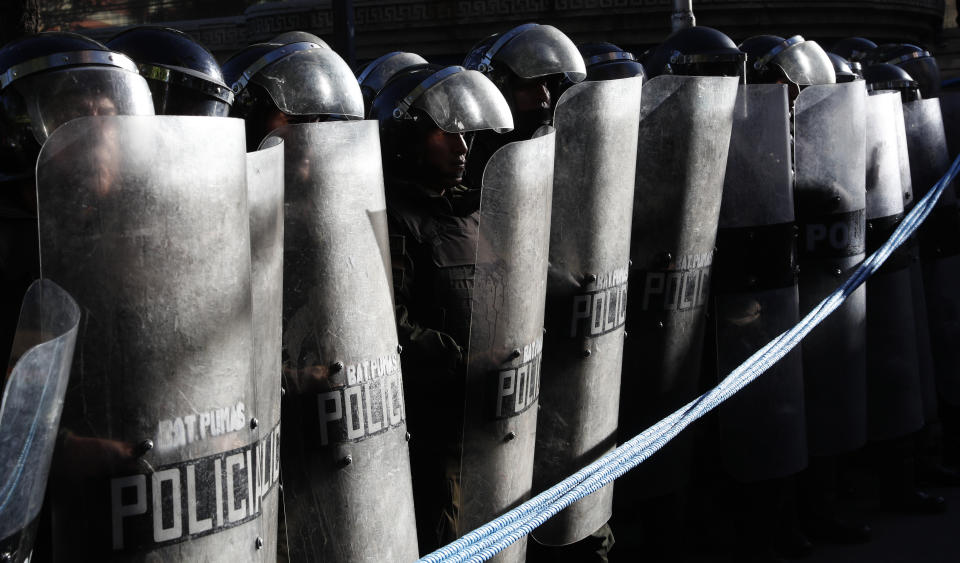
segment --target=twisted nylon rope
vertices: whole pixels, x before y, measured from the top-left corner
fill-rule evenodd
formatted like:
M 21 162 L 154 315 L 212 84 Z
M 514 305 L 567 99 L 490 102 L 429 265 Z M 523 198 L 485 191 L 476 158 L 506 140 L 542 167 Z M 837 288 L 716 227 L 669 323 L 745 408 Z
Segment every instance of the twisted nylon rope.
M 596 491 L 646 460 L 690 424 L 704 415 L 758 377 L 789 352 L 814 328 L 843 303 L 845 299 L 881 266 L 891 253 L 912 235 L 931 212 L 943 191 L 953 180 L 960 170 L 960 156 L 945 175 L 907 215 L 888 240 L 859 266 L 846 282 L 817 305 L 793 328 L 781 334 L 746 360 L 715 387 L 603 457 L 585 467 L 570 477 L 489 523 L 482 526 L 419 560 L 423 563 L 453 563 L 485 561 L 521 538 L 571 504 Z

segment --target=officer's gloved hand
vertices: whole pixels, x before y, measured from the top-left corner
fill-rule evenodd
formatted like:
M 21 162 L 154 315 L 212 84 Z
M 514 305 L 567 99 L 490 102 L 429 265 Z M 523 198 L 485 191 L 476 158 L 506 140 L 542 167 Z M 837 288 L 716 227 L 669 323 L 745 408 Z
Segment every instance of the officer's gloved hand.
M 417 344 L 421 348 L 421 352 L 434 360 L 437 364 L 442 365 L 451 370 L 460 365 L 463 360 L 463 350 L 451 336 L 442 332 L 430 329 L 425 329 Z

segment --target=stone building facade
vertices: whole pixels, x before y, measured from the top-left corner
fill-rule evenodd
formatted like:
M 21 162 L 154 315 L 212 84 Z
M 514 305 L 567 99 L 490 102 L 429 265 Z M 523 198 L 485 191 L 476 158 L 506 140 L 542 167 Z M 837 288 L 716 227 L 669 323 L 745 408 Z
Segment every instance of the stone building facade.
M 440 63 L 459 61 L 475 42 L 488 35 L 528 21 L 556 25 L 577 42 L 606 40 L 639 52 L 669 35 L 673 0 L 354 0 L 356 60 L 364 61 L 395 49 L 414 51 Z M 942 32 L 945 0 L 776 0 L 754 1 L 732 0 L 693 0 L 697 24 L 719 28 L 737 41 L 762 32 L 783 35 L 800 34 L 828 45 L 834 40 L 856 34 L 878 41 L 911 41 L 933 48 Z M 187 32 L 206 45 L 221 59 L 252 42 L 267 40 L 284 31 L 304 29 L 333 42 L 334 22 L 331 0 L 287 0 L 253 4 L 241 14 L 218 18 L 162 22 Z M 81 30 L 96 39 L 107 39 L 123 27 L 102 27 Z

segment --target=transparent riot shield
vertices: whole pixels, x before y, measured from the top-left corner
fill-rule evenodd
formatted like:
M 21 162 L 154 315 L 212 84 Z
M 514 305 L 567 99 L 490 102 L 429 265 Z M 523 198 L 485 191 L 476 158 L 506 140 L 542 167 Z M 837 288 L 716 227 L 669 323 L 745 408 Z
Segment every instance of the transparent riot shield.
M 42 506 L 72 360 L 81 309 L 67 292 L 49 280 L 39 280 L 31 285 L 24 298 L 5 383 L 0 414 L 0 545 L 4 558 L 12 563 L 20 563 L 31 559 L 36 522 Z
M 801 314 L 805 314 L 842 283 L 864 258 L 865 238 L 864 106 L 866 98 L 863 82 L 809 86 L 795 100 L 795 195 L 797 222 L 799 229 L 799 289 Z M 865 354 L 866 288 L 862 286 L 846 298 L 843 305 L 809 334 L 802 344 L 809 453 L 813 455 L 831 455 L 854 450 L 866 441 Z
M 639 119 L 641 78 L 584 82 L 570 87 L 558 101 L 555 115 L 556 145 L 544 340 L 534 473 L 534 491 L 544 491 L 615 447 L 623 344 L 637 133 Z M 612 514 L 612 484 L 563 510 L 532 534 L 540 543 L 563 546 L 588 536 L 606 522 Z
M 253 364 L 256 393 L 256 429 L 259 434 L 256 455 L 256 495 L 261 499 L 264 524 L 263 549 L 265 562 L 275 561 L 277 552 L 277 530 L 279 511 L 279 476 L 280 462 L 279 451 L 281 404 L 281 351 L 283 286 L 284 156 L 282 142 L 279 138 L 272 138 L 262 144 L 260 150 L 247 154 L 247 190 L 251 251 L 252 312 L 254 349 Z
M 619 440 L 629 439 L 696 396 L 701 363 L 710 278 L 738 81 L 732 77 L 695 77 L 663 75 L 652 79 L 643 88 L 638 144 L 631 241 L 626 330 L 619 414 Z M 691 444 L 689 436 L 681 434 L 650 460 L 618 481 L 614 509 L 619 520 L 621 514 L 633 514 L 635 500 L 678 491 L 689 475 Z
M 540 379 L 554 165 L 555 133 L 551 128 L 541 128 L 533 139 L 507 144 L 494 153 L 484 171 L 467 365 L 461 467 L 461 534 L 473 529 L 526 500 L 531 492 Z M 501 562 L 525 560 L 526 540 L 518 541 L 494 559 Z
M 867 283 L 867 416 L 869 437 L 874 440 L 889 439 L 918 430 L 923 424 L 923 407 L 916 338 L 905 338 L 904 327 L 915 326 L 909 266 L 911 262 L 907 247 L 902 245 Z M 902 187 L 896 108 L 901 106 L 899 92 L 881 92 L 867 97 L 865 106 L 866 130 L 866 254 L 872 253 L 890 237 L 903 218 L 904 198 Z
M 717 255 L 714 263 L 712 317 L 714 324 L 717 378 L 722 378 L 775 337 L 798 322 L 798 296 L 796 276 L 796 250 L 788 101 L 786 85 L 749 85 L 739 87 L 734 115 L 717 236 Z M 795 474 L 807 465 L 801 357 L 795 349 L 768 370 L 765 374 L 719 407 L 720 452 L 726 472 L 740 482 L 752 482 Z
M 923 262 L 923 280 L 926 299 L 937 391 L 941 399 L 954 406 L 960 405 L 960 349 L 955 345 L 960 337 L 960 297 L 956 290 L 956 281 L 960 275 L 960 229 L 957 192 L 955 184 L 944 191 L 931 214 L 919 231 L 920 251 Z M 935 98 L 904 103 L 903 108 L 913 187 L 917 198 L 923 197 L 949 168 L 950 163 L 939 100 Z
M 902 246 L 909 258 L 909 268 L 911 280 L 911 297 L 915 322 L 915 327 L 917 356 L 925 421 L 934 421 L 937 415 L 936 387 L 926 302 L 924 291 L 918 236 L 914 233 Z M 913 189 L 903 108 L 903 104 L 895 104 L 894 109 L 894 119 L 897 130 L 898 157 L 904 213 L 909 213 L 917 200 Z
M 141 561 L 256 561 L 264 558 L 262 509 L 257 480 L 256 390 L 252 375 L 250 252 L 243 122 L 237 119 L 180 116 L 79 118 L 57 129 L 42 149 L 37 168 L 42 273 L 74 295 L 83 312 L 73 371 L 77 375 L 68 391 L 53 484 L 55 560 Z
M 392 285 L 378 129 L 375 120 L 289 125 L 270 134 L 283 140 L 285 159 L 285 223 L 283 352 L 284 372 L 283 437 L 281 449 L 284 508 L 291 560 L 344 561 L 413 561 L 418 555 L 399 353 L 391 290 Z

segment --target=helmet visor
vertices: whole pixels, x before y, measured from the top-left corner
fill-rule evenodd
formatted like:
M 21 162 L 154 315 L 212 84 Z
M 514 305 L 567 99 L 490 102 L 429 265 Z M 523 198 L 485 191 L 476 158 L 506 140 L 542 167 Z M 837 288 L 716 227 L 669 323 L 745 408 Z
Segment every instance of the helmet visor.
M 472 70 L 464 70 L 450 75 L 428 89 L 415 100 L 411 107 L 419 109 L 429 115 L 440 128 L 447 132 L 456 133 L 491 129 L 499 133 L 507 132 L 513 128 L 513 121 L 511 111 L 504 97 L 492 82 L 480 73 Z
M 230 105 L 223 101 L 206 95 L 198 91 L 173 84 L 154 81 L 148 81 L 153 97 L 156 115 L 193 115 L 202 116 L 225 117 L 229 115 Z
M 494 60 L 502 61 L 517 75 L 523 78 L 534 78 L 554 74 L 564 73 L 572 82 L 580 82 L 587 76 L 583 59 L 573 42 L 559 30 L 549 25 L 538 25 L 526 30 L 506 43 L 494 56 Z
M 334 50 L 323 48 L 315 48 L 292 53 L 255 74 L 251 80 L 265 89 L 278 109 L 289 115 L 327 115 L 363 118 L 363 100 L 357 80 L 349 67 Z
M 803 41 L 788 48 L 774 58 L 772 62 L 778 65 L 790 81 L 802 86 L 824 84 L 832 84 L 837 82 L 833 64 L 826 52 L 815 41 Z
M 97 66 L 93 67 L 68 67 L 60 70 L 28 76 L 12 85 L 23 96 L 31 122 L 31 127 L 35 138 L 41 144 L 61 125 L 75 118 L 86 116 L 131 115 L 155 115 L 152 97 L 147 83 L 139 74 L 113 67 Z

